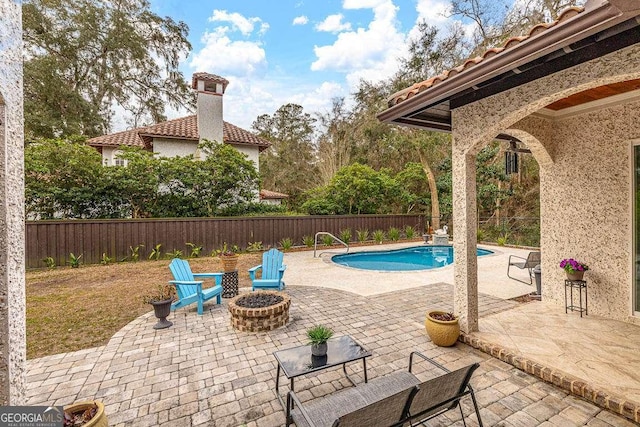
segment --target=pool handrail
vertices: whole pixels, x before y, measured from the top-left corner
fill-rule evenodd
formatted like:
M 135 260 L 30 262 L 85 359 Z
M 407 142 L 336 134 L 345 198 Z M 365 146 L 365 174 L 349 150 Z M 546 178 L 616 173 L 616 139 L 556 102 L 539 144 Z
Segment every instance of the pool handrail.
M 326 235 L 330 236 L 336 241 L 340 243 L 346 247 L 346 253 L 350 252 L 349 251 L 349 245 L 334 235 L 328 232 L 318 232 L 315 234 L 314 241 L 314 259 L 316 256 L 317 246 L 318 240 L 318 236 L 322 235 Z

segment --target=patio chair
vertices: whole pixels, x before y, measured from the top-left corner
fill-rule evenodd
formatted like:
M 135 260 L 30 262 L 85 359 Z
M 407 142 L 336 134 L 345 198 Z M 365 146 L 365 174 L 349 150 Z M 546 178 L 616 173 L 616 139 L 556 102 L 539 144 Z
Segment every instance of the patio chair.
M 221 285 L 223 276 L 223 273 L 194 273 L 192 272 L 188 261 L 176 258 L 171 261 L 169 266 L 170 270 L 173 275 L 175 280 L 168 281 L 175 286 L 177 290 L 178 300 L 171 305 L 171 311 L 191 304 L 197 301 L 197 311 L 199 315 L 203 315 L 203 306 L 204 302 L 216 296 L 216 303 L 221 305 L 221 296 L 223 289 Z M 198 279 L 204 279 L 207 278 L 214 278 L 215 284 L 212 288 L 202 289 L 203 281 Z
M 463 425 L 467 426 L 459 400 L 470 394 L 480 427 L 483 425 L 473 390 L 469 384 L 473 372 L 479 367 L 478 362 L 451 372 L 436 362 L 418 352 L 412 352 L 409 361 L 409 370 L 396 372 L 350 388 L 313 400 L 302 403 L 294 391 L 289 391 L 287 395 L 286 422 L 287 427 L 293 422 L 299 427 L 359 427 L 388 426 L 395 427 L 425 425 L 426 421 L 458 407 L 462 415 Z M 411 372 L 414 354 L 444 370 L 444 374 L 421 383 Z
M 252 290 L 261 289 L 275 289 L 282 290 L 285 286 L 283 279 L 284 272 L 287 266 L 283 264 L 283 258 L 284 254 L 273 247 L 272 249 L 263 253 L 262 264 L 258 265 L 248 270 L 252 283 Z M 262 270 L 261 278 L 256 278 L 256 273 L 258 270 Z
M 457 407 L 459 408 L 464 427 L 466 426 L 465 417 L 460 401 L 465 395 L 470 395 L 478 421 L 479 426 L 483 427 L 482 421 L 474 392 L 469 382 L 474 371 L 478 368 L 479 364 L 475 363 L 459 369 L 451 371 L 434 361 L 418 352 L 414 352 L 410 354 L 409 371 L 411 373 L 413 356 L 417 355 L 445 372 L 444 374 L 419 384 L 411 402 L 407 416 L 410 421 L 410 425 L 424 425 L 429 420 Z
M 541 252 L 537 252 L 530 252 L 526 258 L 514 255 L 509 255 L 509 263 L 507 272 L 507 276 L 512 279 L 519 281 L 523 283 L 528 283 L 525 281 L 509 275 L 511 265 L 520 269 L 527 269 L 529 274 L 529 280 L 528 284 L 533 285 L 533 269 L 541 263 Z

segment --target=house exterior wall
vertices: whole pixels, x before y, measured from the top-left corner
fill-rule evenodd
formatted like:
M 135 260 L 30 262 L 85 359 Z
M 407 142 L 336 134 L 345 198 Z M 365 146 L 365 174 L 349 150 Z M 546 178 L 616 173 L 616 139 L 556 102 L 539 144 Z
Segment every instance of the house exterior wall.
M 257 171 L 259 172 L 259 151 L 258 147 L 247 146 L 239 145 L 232 145 L 233 147 L 243 154 L 247 155 L 248 159 L 252 161 Z
M 578 258 L 588 263 L 592 269 L 585 276 L 589 284 L 589 313 L 640 324 L 631 314 L 631 296 L 632 282 L 630 254 L 631 246 L 630 174 L 629 161 L 631 139 L 640 138 L 639 129 L 640 106 L 636 102 L 562 120 L 544 120 L 531 115 L 552 102 L 584 90 L 610 83 L 640 78 L 640 45 L 635 45 L 464 106 L 452 111 L 453 133 L 454 227 L 454 246 L 457 253 L 469 254 L 476 243 L 475 200 L 475 186 L 468 183 L 477 152 L 498 134 L 505 132 L 523 136 L 540 166 L 542 279 L 543 298 L 564 308 L 564 273 L 558 263 L 564 258 Z M 473 262 L 465 256 L 455 259 L 454 298 L 457 312 L 463 316 L 473 317 L 477 310 L 477 303 L 472 296 L 477 290 L 477 276 Z M 474 323 L 472 319 L 462 327 L 474 331 Z
M 541 204 L 541 245 L 543 249 L 543 298 L 564 307 L 564 271 L 558 267 L 563 258 L 574 258 L 587 263 L 591 269 L 584 275 L 588 285 L 590 313 L 606 317 L 640 324 L 632 315 L 632 243 L 633 227 L 631 213 L 632 189 L 631 148 L 633 139 L 640 139 L 640 100 L 561 120 L 548 120 L 546 126 L 550 131 L 550 147 L 557 153 L 553 164 L 546 168 L 541 168 L 540 200 Z M 540 121 L 528 129 L 533 133 L 540 132 Z M 528 128 L 527 123 L 515 124 L 521 128 Z
M 0 405 L 20 405 L 25 403 L 25 378 L 26 350 L 25 313 L 24 196 L 23 87 L 21 2 L 9 1 L 1 1 L 0 6 L 0 86 L 0 187 L 2 191 L 0 210 Z
M 183 157 L 189 155 L 195 155 L 199 141 L 171 139 L 154 138 L 153 143 L 153 152 L 163 157 L 175 157 L 179 156 Z
M 262 199 L 259 201 L 263 204 L 268 205 L 281 206 L 282 204 L 282 200 L 280 199 Z

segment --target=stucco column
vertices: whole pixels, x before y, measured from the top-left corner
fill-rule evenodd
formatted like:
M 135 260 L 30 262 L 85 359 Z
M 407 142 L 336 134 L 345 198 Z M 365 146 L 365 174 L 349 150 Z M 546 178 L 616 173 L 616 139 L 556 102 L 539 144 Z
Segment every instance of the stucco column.
M 0 405 L 17 405 L 24 404 L 25 394 L 25 366 L 26 362 L 24 236 L 24 197 L 23 86 L 21 2 L 7 1 L 0 1 L 0 83 L 0 196 L 2 200 L 0 204 Z
M 478 296 L 476 247 L 477 241 L 476 190 L 476 156 L 455 148 L 461 144 L 457 144 L 454 135 L 452 160 L 453 194 L 453 219 L 454 271 L 454 312 L 458 316 L 462 332 L 472 332 L 478 330 Z

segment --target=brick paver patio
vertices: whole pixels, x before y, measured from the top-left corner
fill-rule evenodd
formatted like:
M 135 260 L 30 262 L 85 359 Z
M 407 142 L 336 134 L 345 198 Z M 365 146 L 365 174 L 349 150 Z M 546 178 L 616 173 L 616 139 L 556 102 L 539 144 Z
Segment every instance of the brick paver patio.
M 565 392 L 515 368 L 461 343 L 452 348 L 438 348 L 431 343 L 423 328 L 424 313 L 427 308 L 452 309 L 452 286 L 440 283 L 381 295 L 366 297 L 331 289 L 307 287 L 287 287 L 292 300 L 291 321 L 286 327 L 267 333 L 240 333 L 230 328 L 226 302 L 222 306 L 206 305 L 205 315 L 197 316 L 194 309 L 178 311 L 169 318 L 175 323 L 171 328 L 157 331 L 152 329 L 155 319 L 152 313 L 137 319 L 117 333 L 106 346 L 32 360 L 28 364 L 28 404 L 66 404 L 83 399 L 99 399 L 105 403 L 111 426 L 234 426 L 261 427 L 284 425 L 284 414 L 274 392 L 276 365 L 272 351 L 305 343 L 305 329 L 320 322 L 334 329 L 337 335 L 350 335 L 374 353 L 367 361 L 369 379 L 407 368 L 409 352 L 418 350 L 452 369 L 477 361 L 481 364 L 472 381 L 486 426 L 632 426 L 631 422 Z M 296 390 L 303 401 L 324 395 L 350 385 L 338 368 L 296 380 Z M 481 316 L 507 310 L 518 303 L 480 295 Z M 435 426 L 462 425 L 458 412 L 453 411 L 429 424 Z M 361 363 L 348 366 L 357 382 L 363 382 Z M 434 372 L 419 364 L 416 373 L 421 380 L 429 378 Z M 475 416 L 469 416 L 467 426 L 478 425 Z M 472 414 L 472 409 L 465 404 L 465 414 Z

